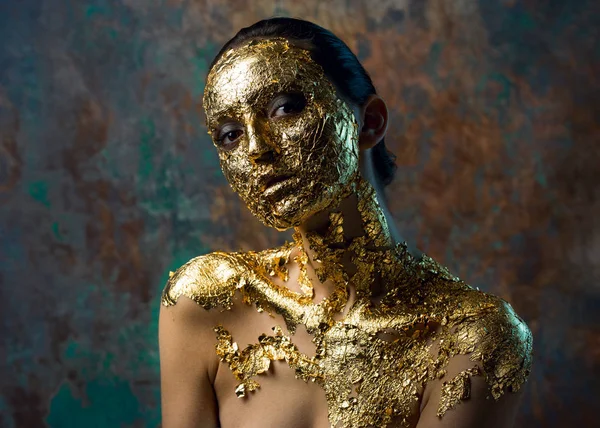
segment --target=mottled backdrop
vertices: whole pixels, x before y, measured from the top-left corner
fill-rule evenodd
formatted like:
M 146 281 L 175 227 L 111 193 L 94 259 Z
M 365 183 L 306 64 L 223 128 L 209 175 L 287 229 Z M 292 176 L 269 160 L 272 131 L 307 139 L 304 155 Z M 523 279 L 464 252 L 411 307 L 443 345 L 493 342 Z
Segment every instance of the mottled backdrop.
M 518 419 L 518 427 L 591 427 L 596 416 L 600 373 L 600 154 L 599 9 L 595 0 L 379 0 L 231 1 L 217 0 L 0 0 L 0 389 L 0 427 L 156 427 L 160 424 L 157 322 L 159 295 L 169 272 L 192 257 L 212 250 L 264 248 L 288 237 L 262 228 L 227 187 L 203 123 L 201 100 L 207 66 L 222 44 L 242 27 L 273 14 L 305 18 L 329 28 L 346 41 L 363 62 L 392 110 L 388 143 L 398 156 L 399 172 L 388 193 L 399 227 L 406 237 L 471 284 L 509 300 L 534 333 L 535 363 Z

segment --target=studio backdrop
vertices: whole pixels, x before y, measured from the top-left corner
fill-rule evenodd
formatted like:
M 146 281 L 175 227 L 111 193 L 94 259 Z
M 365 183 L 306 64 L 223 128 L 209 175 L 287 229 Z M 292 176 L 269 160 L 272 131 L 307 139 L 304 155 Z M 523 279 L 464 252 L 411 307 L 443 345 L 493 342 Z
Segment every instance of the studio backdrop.
M 600 84 L 598 3 L 591 0 L 310 0 L 298 1 L 152 0 L 13 0 L 0 2 L 0 427 L 158 427 L 161 419 L 157 333 L 159 298 L 169 273 L 194 256 L 217 250 L 262 249 L 291 238 L 263 227 L 231 191 L 220 170 L 217 155 L 205 128 L 201 101 L 208 65 L 222 45 L 241 28 L 273 15 L 304 18 L 328 28 L 343 39 L 360 58 L 392 112 L 386 143 L 397 156 L 398 174 L 386 191 L 402 235 L 468 283 L 507 299 L 530 326 L 534 339 L 534 361 L 516 427 L 591 427 L 597 418 L 600 347 Z

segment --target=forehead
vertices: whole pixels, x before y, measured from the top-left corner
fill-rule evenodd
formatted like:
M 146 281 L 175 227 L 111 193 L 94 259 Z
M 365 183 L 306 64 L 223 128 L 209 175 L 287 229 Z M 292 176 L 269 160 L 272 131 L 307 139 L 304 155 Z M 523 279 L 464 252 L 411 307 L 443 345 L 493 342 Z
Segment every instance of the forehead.
M 225 53 L 214 66 L 208 76 L 204 96 L 204 104 L 208 114 L 213 115 L 238 104 L 253 104 L 278 92 L 292 89 L 311 94 L 320 91 L 336 92 L 334 88 L 325 75 L 322 68 L 312 59 L 308 50 L 290 44 L 284 39 L 254 41 Z

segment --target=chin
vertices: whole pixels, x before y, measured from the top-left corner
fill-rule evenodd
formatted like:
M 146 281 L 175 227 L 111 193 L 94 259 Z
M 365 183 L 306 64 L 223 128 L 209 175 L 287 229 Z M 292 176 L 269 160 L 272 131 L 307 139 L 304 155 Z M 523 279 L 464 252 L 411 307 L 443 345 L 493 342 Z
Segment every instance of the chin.
M 278 231 L 285 231 L 291 228 L 298 226 L 300 223 L 297 224 L 288 222 L 287 220 L 277 219 L 273 219 L 265 220 L 261 219 L 262 222 L 267 226 L 275 229 Z
M 276 213 L 271 211 L 267 213 L 252 213 L 265 225 L 276 229 L 279 231 L 284 231 L 294 227 L 300 226 L 311 214 L 309 213 L 301 213 L 295 212 L 294 214 L 288 213 Z
M 253 213 L 262 223 L 269 227 L 275 228 L 279 231 L 284 231 L 301 225 L 306 222 L 309 218 L 330 207 L 334 199 L 326 200 L 314 200 L 307 203 L 296 198 L 289 200 L 281 201 L 273 207 L 273 209 L 266 212 Z M 280 205 L 279 209 L 276 205 Z

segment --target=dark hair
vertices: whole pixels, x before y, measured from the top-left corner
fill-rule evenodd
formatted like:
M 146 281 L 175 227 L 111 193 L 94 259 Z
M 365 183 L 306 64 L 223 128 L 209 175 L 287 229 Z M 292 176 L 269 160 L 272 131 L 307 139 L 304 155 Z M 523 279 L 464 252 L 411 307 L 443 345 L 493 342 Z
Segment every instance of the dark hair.
M 362 105 L 370 95 L 377 93 L 370 77 L 358 59 L 345 43 L 331 32 L 309 21 L 293 18 L 277 17 L 259 21 L 251 26 L 242 29 L 223 46 L 211 64 L 209 71 L 225 52 L 250 40 L 281 37 L 306 46 L 311 52 L 312 59 L 321 66 L 329 79 L 333 82 L 344 98 L 357 105 Z M 385 186 L 393 180 L 396 171 L 395 156 L 388 151 L 383 140 L 372 148 L 373 164 L 378 182 Z

